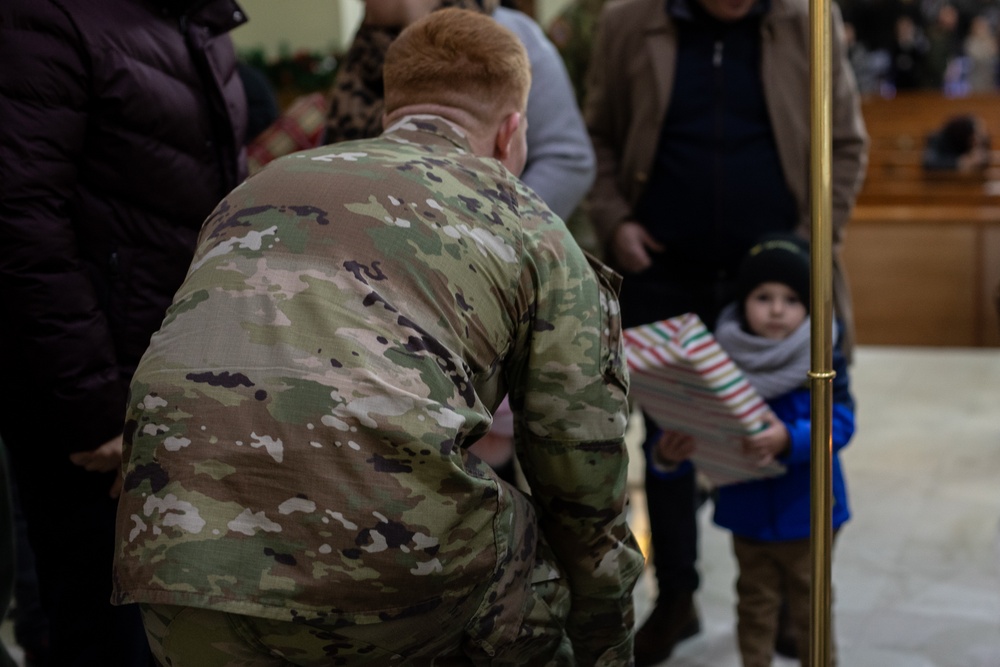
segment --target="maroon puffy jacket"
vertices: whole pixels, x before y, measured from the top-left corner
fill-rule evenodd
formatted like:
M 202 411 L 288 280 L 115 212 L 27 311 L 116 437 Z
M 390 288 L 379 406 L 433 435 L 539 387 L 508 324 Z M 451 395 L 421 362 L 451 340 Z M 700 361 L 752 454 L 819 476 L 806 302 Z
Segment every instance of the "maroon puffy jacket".
M 121 433 L 128 380 L 187 270 L 200 225 L 219 200 L 246 176 L 242 147 L 247 108 L 228 31 L 246 20 L 234 0 L 4 0 L 0 5 L 0 434 L 11 444 L 28 440 L 66 452 L 91 449 Z

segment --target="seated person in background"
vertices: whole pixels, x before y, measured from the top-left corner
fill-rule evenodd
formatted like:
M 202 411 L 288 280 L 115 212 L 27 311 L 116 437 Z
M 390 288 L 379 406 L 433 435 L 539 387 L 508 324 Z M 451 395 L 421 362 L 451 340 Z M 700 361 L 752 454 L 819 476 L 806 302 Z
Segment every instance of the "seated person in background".
M 776 459 L 786 466 L 786 472 L 778 477 L 720 486 L 715 505 L 714 523 L 731 531 L 739 572 L 737 583 L 738 642 L 743 667 L 771 667 L 782 599 L 786 601 L 802 665 L 810 664 L 808 640 L 811 584 L 810 519 L 811 398 L 807 378 L 810 362 L 809 277 L 808 245 L 794 235 L 766 235 L 749 252 L 738 269 L 735 302 L 722 309 L 715 333 L 716 338 L 771 409 L 764 431 L 744 439 L 744 454 L 765 465 Z M 833 365 L 836 375 L 833 386 L 833 531 L 837 531 L 850 516 L 838 451 L 847 445 L 855 430 L 854 405 L 840 342 L 835 335 Z M 665 476 L 692 454 L 697 444 L 689 435 L 665 431 L 651 452 L 649 470 Z
M 964 42 L 964 50 L 968 63 L 968 85 L 970 93 L 992 93 L 998 90 L 998 63 L 1000 63 L 1000 48 L 994 28 L 986 15 L 978 15 L 972 18 L 969 28 L 969 32 Z
M 615 290 L 618 275 L 584 255 L 558 217 L 517 177 L 525 163 L 525 107 L 531 77 L 527 54 L 514 34 L 483 13 L 445 8 L 409 25 L 389 47 L 385 58 L 385 131 L 378 137 L 299 152 L 273 162 L 228 195 L 204 224 L 192 267 L 134 375 L 126 417 L 124 487 L 119 507 L 114 602 L 139 602 L 154 656 L 174 667 L 364 664 L 628 665 L 632 657 L 633 589 L 644 562 L 626 523 L 627 378 Z M 491 415 L 509 394 L 520 464 L 534 495 L 528 498 L 467 449 L 491 428 Z
M 970 114 L 951 117 L 940 129 L 927 137 L 922 160 L 923 169 L 931 171 L 953 171 L 968 173 L 984 169 L 989 166 L 991 160 L 990 137 L 983 120 L 977 116 Z
M 896 33 L 895 40 L 890 49 L 890 75 L 894 86 L 897 91 L 915 90 L 924 87 L 926 78 L 928 45 L 926 37 L 912 16 L 903 14 L 896 19 Z

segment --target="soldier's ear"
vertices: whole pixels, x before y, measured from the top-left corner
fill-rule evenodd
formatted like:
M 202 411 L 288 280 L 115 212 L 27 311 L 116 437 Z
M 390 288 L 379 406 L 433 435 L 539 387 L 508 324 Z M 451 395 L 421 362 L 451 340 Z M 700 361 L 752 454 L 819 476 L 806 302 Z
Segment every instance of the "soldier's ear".
M 513 141 L 521 120 L 522 113 L 518 112 L 514 112 L 504 117 L 499 126 L 496 133 L 495 140 L 494 153 L 493 157 L 503 162 L 507 160 L 510 156 L 513 148 Z

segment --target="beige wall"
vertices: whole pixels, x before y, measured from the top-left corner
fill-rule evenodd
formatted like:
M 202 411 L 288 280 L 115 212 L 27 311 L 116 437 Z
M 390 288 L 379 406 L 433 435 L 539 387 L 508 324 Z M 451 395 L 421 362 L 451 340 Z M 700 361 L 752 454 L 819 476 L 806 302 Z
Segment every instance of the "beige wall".
M 362 0 L 238 0 L 245 10 L 249 18 L 249 22 L 232 33 L 237 49 L 242 51 L 262 48 L 268 58 L 276 57 L 285 49 L 291 53 L 302 50 L 313 52 L 340 52 L 347 46 L 361 18 L 363 5 Z M 537 19 L 544 26 L 572 0 L 536 0 Z
M 561 11 L 573 1 L 571 0 L 536 0 L 536 18 L 541 25 L 545 26 Z
M 267 58 L 277 57 L 284 49 L 292 53 L 302 50 L 313 52 L 340 52 L 348 44 L 360 20 L 363 6 L 361 0 L 237 0 L 249 16 L 249 22 L 232 32 L 232 36 L 238 51 L 263 48 Z

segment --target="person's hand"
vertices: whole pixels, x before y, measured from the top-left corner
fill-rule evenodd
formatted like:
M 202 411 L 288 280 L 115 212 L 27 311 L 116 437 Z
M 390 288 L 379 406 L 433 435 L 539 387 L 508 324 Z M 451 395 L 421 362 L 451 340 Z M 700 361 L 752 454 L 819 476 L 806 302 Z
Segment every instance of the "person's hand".
M 618 267 L 626 273 L 638 273 L 648 268 L 652 263 L 650 252 L 658 253 L 664 250 L 663 246 L 649 234 L 643 226 L 633 221 L 625 221 L 615 230 L 611 242 L 611 251 Z
M 92 472 L 101 472 L 118 471 L 109 493 L 111 498 L 118 498 L 122 490 L 123 480 L 121 473 L 123 450 L 122 435 L 117 436 L 93 450 L 73 453 L 69 457 L 72 463 Z
M 655 446 L 655 455 L 659 462 L 667 466 L 675 466 L 689 458 L 694 452 L 696 447 L 694 438 L 690 435 L 673 431 L 663 431 Z
M 743 454 L 756 461 L 757 465 L 762 467 L 771 463 L 790 446 L 790 436 L 783 422 L 770 412 L 764 419 L 766 426 L 764 430 L 754 435 L 745 437 L 743 441 Z
M 991 158 L 991 151 L 987 148 L 979 146 L 975 146 L 967 153 L 960 156 L 957 160 L 957 170 L 963 173 L 968 173 L 984 169 L 989 166 Z
M 514 455 L 514 441 L 513 437 L 498 434 L 490 431 L 468 447 L 468 451 L 474 454 L 486 463 L 495 469 L 508 463 Z

